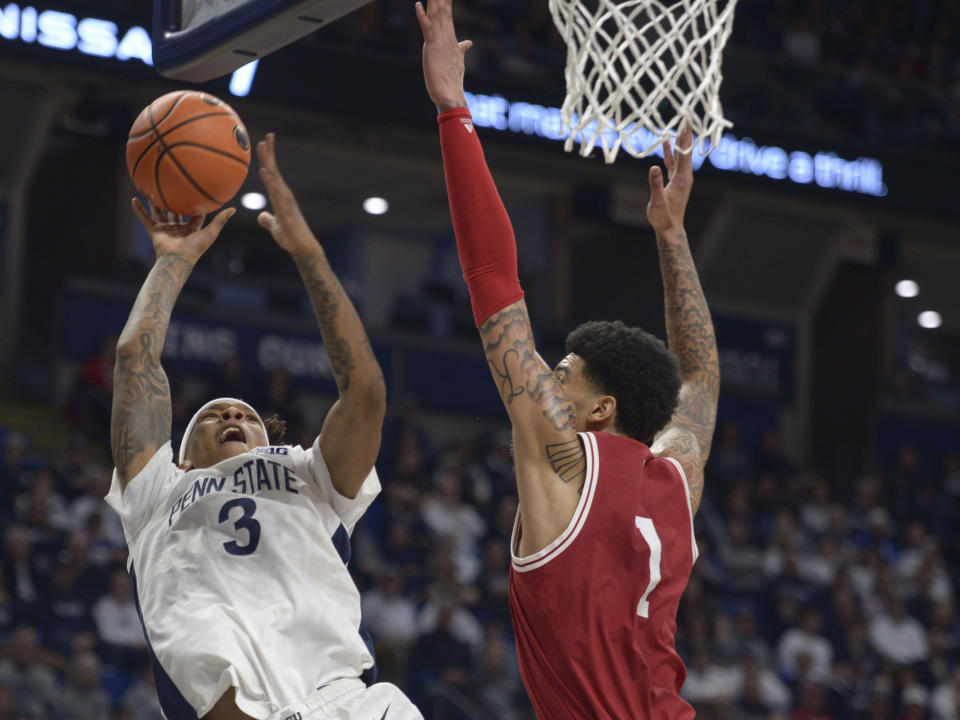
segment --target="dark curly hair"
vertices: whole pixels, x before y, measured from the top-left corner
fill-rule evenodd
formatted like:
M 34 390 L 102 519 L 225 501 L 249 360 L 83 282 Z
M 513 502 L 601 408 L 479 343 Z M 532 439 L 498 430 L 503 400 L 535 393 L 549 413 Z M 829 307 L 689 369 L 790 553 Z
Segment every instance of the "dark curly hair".
M 280 445 L 286 433 L 287 425 L 286 421 L 279 417 L 276 413 L 264 419 L 264 424 L 268 437 L 269 444 L 273 446 Z
M 566 351 L 584 358 L 586 379 L 599 391 L 613 396 L 616 400 L 616 426 L 625 434 L 648 445 L 652 443 L 654 437 L 668 422 L 677 406 L 681 382 L 678 361 L 661 340 L 639 328 L 626 326 L 622 321 L 590 321 L 579 326 L 569 334 L 566 340 Z

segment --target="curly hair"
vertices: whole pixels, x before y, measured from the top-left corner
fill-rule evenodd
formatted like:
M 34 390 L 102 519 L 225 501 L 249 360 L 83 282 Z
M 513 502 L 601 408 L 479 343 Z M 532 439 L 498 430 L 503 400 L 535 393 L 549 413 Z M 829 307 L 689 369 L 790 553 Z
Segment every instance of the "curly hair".
M 639 328 L 626 326 L 622 321 L 590 321 L 579 326 L 569 334 L 566 340 L 566 350 L 583 358 L 585 364 L 584 373 L 587 380 L 599 391 L 613 396 L 616 400 L 616 425 L 625 435 L 649 445 L 657 434 L 667 423 L 676 409 L 681 383 L 678 361 L 659 338 Z
M 264 419 L 264 426 L 268 436 L 268 440 L 271 446 L 280 445 L 286 433 L 287 427 L 286 421 L 280 418 L 278 414 L 274 414 Z

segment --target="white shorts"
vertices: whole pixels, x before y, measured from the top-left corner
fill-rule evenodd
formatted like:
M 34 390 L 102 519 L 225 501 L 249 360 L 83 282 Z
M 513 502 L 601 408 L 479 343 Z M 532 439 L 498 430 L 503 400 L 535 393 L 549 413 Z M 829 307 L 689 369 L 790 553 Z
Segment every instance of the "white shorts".
M 368 687 L 360 679 L 340 679 L 327 684 L 302 701 L 291 706 L 272 716 L 270 720 L 424 720 L 423 716 L 399 688 L 389 683 L 378 683 Z

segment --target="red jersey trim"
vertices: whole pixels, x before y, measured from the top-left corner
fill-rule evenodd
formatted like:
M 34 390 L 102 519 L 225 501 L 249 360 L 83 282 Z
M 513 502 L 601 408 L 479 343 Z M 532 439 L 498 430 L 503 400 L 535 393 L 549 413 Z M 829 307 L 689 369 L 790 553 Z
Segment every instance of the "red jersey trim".
M 561 554 L 576 538 L 585 524 L 595 493 L 599 468 L 599 454 L 593 433 L 578 433 L 584 448 L 586 460 L 585 485 L 573 517 L 564 532 L 552 542 L 541 550 L 527 557 L 520 557 L 516 554 L 519 548 L 520 524 L 520 511 L 518 510 L 515 520 L 510 544 L 513 569 L 519 572 L 528 572 L 543 566 Z
M 672 457 L 660 456 L 664 459 L 668 460 L 675 465 L 679 473 L 684 486 L 688 509 L 690 518 L 691 536 L 691 544 L 693 555 L 693 562 L 695 563 L 699 555 L 698 547 L 695 539 L 694 524 L 694 516 L 693 512 L 689 486 L 685 473 L 680 463 Z

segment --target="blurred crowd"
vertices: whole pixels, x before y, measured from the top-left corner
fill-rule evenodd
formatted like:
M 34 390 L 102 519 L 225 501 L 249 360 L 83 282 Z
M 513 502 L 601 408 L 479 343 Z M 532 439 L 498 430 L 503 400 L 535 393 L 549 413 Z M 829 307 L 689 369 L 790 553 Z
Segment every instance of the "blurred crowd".
M 960 720 L 960 625 L 955 607 L 960 518 L 960 457 L 922 458 L 908 445 L 899 449 L 882 474 L 829 480 L 794 467 L 783 454 L 776 429 L 747 439 L 732 422 L 720 426 L 709 465 L 706 495 L 696 522 L 700 556 L 680 608 L 677 643 L 689 669 L 683 692 L 705 720 Z M 354 531 L 351 570 L 361 591 L 364 620 L 376 643 L 379 677 L 402 686 L 431 720 L 533 720 L 519 677 L 508 609 L 509 539 L 517 507 L 509 430 L 451 435 L 439 443 L 416 403 L 395 408 L 385 427 L 379 470 L 384 491 Z M 94 423 L 108 398 L 109 343 L 81 369 L 69 412 L 82 430 L 67 453 L 42 461 L 32 454 L 29 437 L 2 431 L 0 526 L 0 720 L 158 720 L 160 715 L 131 585 L 125 570 L 126 551 L 120 521 L 104 501 L 112 472 Z M 309 442 L 314 431 L 306 398 L 293 392 L 288 377 L 280 370 L 246 393 L 263 413 L 277 411 L 289 419 L 292 442 Z M 175 432 L 181 430 L 197 397 L 237 391 L 237 368 L 227 360 L 218 379 L 173 378 L 173 389 L 192 387 L 195 397 L 174 394 Z
M 954 0 L 739 0 L 730 47 L 725 60 L 724 109 L 735 124 L 749 132 L 769 127 L 819 136 L 844 133 L 875 144 L 936 146 L 960 149 L 960 9 Z M 552 21 L 547 3 L 540 0 L 479 0 L 454 6 L 459 35 L 476 43 L 468 55 L 468 75 L 490 74 L 538 87 L 562 82 L 566 48 Z M 420 34 L 408 1 L 387 0 L 369 4 L 314 36 L 309 42 L 325 43 L 338 41 L 415 56 L 421 44 Z

